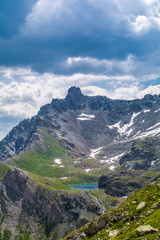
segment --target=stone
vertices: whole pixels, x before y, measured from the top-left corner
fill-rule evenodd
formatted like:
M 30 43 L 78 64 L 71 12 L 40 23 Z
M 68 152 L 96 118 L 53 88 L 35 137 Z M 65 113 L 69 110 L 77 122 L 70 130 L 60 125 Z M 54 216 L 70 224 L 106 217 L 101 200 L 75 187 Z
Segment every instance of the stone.
M 158 231 L 159 230 L 152 227 L 149 225 L 143 225 L 139 226 L 137 229 L 136 227 L 136 232 L 140 235 L 144 235 L 149 233 L 153 233 Z
M 142 202 L 137 206 L 136 210 L 140 210 L 144 208 L 145 208 L 146 204 L 146 202 Z
M 158 203 L 154 203 L 151 207 L 151 208 L 158 209 L 160 208 L 160 202 L 156 202 Z
M 146 216 L 150 216 L 153 212 L 153 209 L 152 209 L 148 211 L 147 210 Z
M 116 236 L 117 235 L 119 231 L 117 230 L 113 230 L 109 231 L 109 238 L 112 238 Z

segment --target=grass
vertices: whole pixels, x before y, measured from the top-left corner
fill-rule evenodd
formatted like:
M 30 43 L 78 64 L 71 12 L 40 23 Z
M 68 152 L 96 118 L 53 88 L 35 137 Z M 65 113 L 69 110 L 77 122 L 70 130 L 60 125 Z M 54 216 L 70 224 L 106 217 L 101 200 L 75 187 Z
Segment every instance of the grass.
M 36 145 L 32 150 L 28 149 L 23 153 L 15 157 L 11 160 L 8 163 L 29 172 L 43 176 L 54 177 L 63 177 L 69 170 L 67 166 L 68 161 L 67 158 L 67 153 L 66 149 L 57 142 L 52 136 L 45 132 L 42 132 L 43 138 L 43 142 L 41 146 Z M 61 168 L 57 164 L 53 163 L 55 158 L 61 158 L 63 162 L 62 164 L 66 166 Z
M 63 182 L 64 181 L 58 180 L 60 179 L 52 178 L 44 177 L 30 173 L 26 173 L 27 175 L 41 186 L 46 188 L 48 190 L 69 190 L 70 188 L 66 186 Z
M 4 176 L 7 172 L 9 168 L 8 166 L 2 163 L 0 163 L 0 178 L 4 177 Z
M 42 140 L 38 146 L 38 144 L 22 153 L 17 156 L 13 157 L 11 160 L 7 161 L 7 164 L 18 167 L 23 170 L 31 173 L 37 175 L 50 178 L 58 178 L 67 177 L 67 180 L 63 183 L 65 184 L 92 183 L 97 183 L 100 176 L 103 170 L 98 169 L 98 164 L 92 159 L 81 159 L 80 163 L 78 163 L 78 166 L 74 166 L 73 161 L 75 161 L 68 156 L 68 150 L 64 147 L 52 136 L 42 128 L 38 130 Z M 53 161 L 57 158 L 62 159 L 62 165 L 65 167 L 61 167 Z M 82 169 L 91 168 L 96 169 L 91 172 L 87 173 Z
M 9 229 L 5 228 L 3 234 L 3 240 L 10 240 L 11 238 L 11 233 Z
M 109 211 L 103 215 L 99 217 L 90 223 L 72 233 L 67 237 L 63 239 L 72 239 L 79 234 L 86 233 L 88 228 L 90 230 L 90 234 L 84 239 L 100 240 L 105 239 L 109 239 L 109 231 L 118 230 L 118 234 L 111 240 L 138 240 L 136 239 L 154 240 L 159 239 L 160 231 L 160 206 L 159 208 L 160 202 L 160 182 L 159 182 L 151 186 L 148 186 L 129 197 L 128 197 L 127 201 L 118 206 L 114 209 Z M 156 232 L 145 233 L 142 235 L 138 234 L 136 230 L 138 226 L 142 225 L 149 225 L 154 228 L 159 230 Z M 142 201 L 146 203 L 145 207 L 140 210 L 135 209 Z M 98 231 L 95 233 L 95 225 Z M 102 223 L 105 222 L 104 227 L 100 227 L 104 224 Z M 93 229 L 93 235 L 92 232 L 92 227 Z
M 104 189 L 95 189 L 97 190 L 93 190 L 89 191 L 89 195 L 90 194 L 98 199 L 100 203 L 102 201 L 105 208 L 106 208 L 106 212 L 107 211 L 113 207 L 114 204 L 114 206 L 116 205 L 121 202 L 120 201 L 118 198 L 114 197 L 111 196 L 106 194 Z

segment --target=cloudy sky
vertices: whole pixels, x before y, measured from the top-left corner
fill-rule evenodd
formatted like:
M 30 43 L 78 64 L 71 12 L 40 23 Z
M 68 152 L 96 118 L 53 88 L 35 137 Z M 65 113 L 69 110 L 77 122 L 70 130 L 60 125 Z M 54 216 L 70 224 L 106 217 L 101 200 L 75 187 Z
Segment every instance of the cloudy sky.
M 105 95 L 111 98 L 127 99 L 142 98 L 146 93 L 156 94 L 160 94 L 160 0 L 154 0 L 60 0 L 14 0 L 10 1 L 2 0 L 0 2 L 0 139 L 4 137 L 9 130 L 22 119 L 35 115 L 41 105 L 51 102 L 52 98 L 61 98 L 65 97 L 68 88 L 73 85 L 81 87 L 83 93 L 91 95 Z

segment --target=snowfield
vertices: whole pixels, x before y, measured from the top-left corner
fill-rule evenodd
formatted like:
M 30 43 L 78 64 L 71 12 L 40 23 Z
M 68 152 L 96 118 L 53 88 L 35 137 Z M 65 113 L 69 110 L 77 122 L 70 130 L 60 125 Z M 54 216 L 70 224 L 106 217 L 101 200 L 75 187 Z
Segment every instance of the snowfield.
M 104 147 L 102 147 L 95 149 L 91 149 L 91 154 L 89 156 L 93 158 L 95 158 L 96 155 L 100 153 L 103 148 Z
M 93 115 L 88 115 L 83 113 L 80 115 L 79 116 L 77 119 L 78 120 L 84 121 L 87 120 L 91 120 L 95 118 L 95 116 Z

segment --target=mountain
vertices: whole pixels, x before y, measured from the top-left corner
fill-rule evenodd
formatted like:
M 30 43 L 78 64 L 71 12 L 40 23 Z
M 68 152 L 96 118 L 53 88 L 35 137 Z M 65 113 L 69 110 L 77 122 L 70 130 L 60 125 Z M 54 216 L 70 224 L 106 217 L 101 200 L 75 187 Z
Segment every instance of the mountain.
M 157 184 L 153 184 L 145 188 L 134 194 L 130 197 L 122 204 L 118 206 L 114 209 L 107 212 L 103 215 L 97 218 L 64 238 L 63 240 L 79 240 L 83 239 L 86 240 L 90 239 L 95 240 L 109 239 L 118 240 L 131 240 L 135 239 L 144 240 L 156 240 L 160 239 L 160 224 L 159 226 L 160 218 L 160 182 L 155 183 Z
M 107 168 L 112 170 L 119 165 L 119 159 L 129 152 L 134 143 L 141 139 L 151 136 L 158 136 L 160 133 L 160 95 L 146 95 L 143 99 L 129 100 L 113 100 L 103 96 L 98 96 L 90 97 L 82 94 L 80 88 L 75 87 L 71 87 L 65 99 L 53 99 L 51 103 L 41 107 L 37 115 L 29 119 L 24 120 L 11 130 L 7 136 L 0 142 L 0 160 L 3 161 L 13 158 L 9 163 L 17 166 L 23 169 L 40 175 L 53 176 L 68 177 L 69 173 L 80 170 L 82 175 L 88 174 L 92 175 L 92 181 L 95 181 L 97 172 L 101 173 L 101 168 Z M 151 159 L 154 161 L 146 162 L 151 165 L 147 167 L 149 169 L 155 160 Z M 121 159 L 120 164 L 125 163 Z
M 143 98 L 129 101 L 121 100 L 113 100 L 103 96 L 88 97 L 82 94 L 80 88 L 71 86 L 65 99 L 53 99 L 51 103 L 41 107 L 37 115 L 29 119 L 25 119 L 12 129 L 0 143 L 0 187 L 0 239 L 26 239 L 45 239 L 59 239 L 90 221 L 91 222 L 65 239 L 107 239 L 113 237 L 117 239 L 158 239 L 159 229 L 158 221 L 159 207 L 159 184 L 153 185 L 160 178 L 160 95 L 147 95 Z M 99 189 L 92 191 L 83 192 L 69 188 L 68 184 L 85 183 L 94 183 L 98 181 Z M 125 203 L 114 210 L 108 212 L 93 221 L 93 219 L 111 208 L 138 190 L 151 184 L 152 186 L 145 189 L 128 198 Z M 155 218 L 155 223 L 151 220 Z

